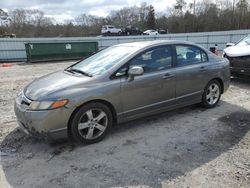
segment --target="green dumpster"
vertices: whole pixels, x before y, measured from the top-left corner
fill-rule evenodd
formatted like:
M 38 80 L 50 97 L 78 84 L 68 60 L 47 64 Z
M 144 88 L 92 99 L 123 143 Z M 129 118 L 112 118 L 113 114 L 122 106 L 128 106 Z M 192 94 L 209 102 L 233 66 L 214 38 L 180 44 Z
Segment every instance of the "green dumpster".
M 54 42 L 56 43 L 48 42 L 42 42 L 38 42 L 34 43 L 25 43 L 25 46 L 27 58 L 27 62 L 34 62 L 45 61 L 60 60 L 79 59 L 87 56 L 97 51 L 98 49 L 98 43 L 96 42 Z

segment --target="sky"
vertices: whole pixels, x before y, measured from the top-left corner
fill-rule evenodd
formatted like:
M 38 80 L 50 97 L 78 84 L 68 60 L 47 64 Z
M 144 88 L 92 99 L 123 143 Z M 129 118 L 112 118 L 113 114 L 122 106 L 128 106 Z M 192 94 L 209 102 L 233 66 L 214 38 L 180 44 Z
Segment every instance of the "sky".
M 84 13 L 102 17 L 106 17 L 110 12 L 112 10 L 118 10 L 124 7 L 137 5 L 138 7 L 143 1 L 154 6 L 156 12 L 160 12 L 166 10 L 167 6 L 172 6 L 177 0 L 0 0 L 0 8 L 7 11 L 11 9 L 21 8 L 26 9 L 38 9 L 44 12 L 45 16 L 54 18 L 59 21 L 62 20 L 69 20 L 73 19 L 77 16 Z M 193 0 L 186 0 L 187 3 L 193 2 Z

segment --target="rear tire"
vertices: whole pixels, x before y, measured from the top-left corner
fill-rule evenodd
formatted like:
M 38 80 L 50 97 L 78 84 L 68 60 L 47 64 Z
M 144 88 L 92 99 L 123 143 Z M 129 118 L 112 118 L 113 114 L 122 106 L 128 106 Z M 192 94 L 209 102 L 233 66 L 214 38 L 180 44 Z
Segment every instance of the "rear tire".
M 109 108 L 105 105 L 101 103 L 96 102 L 92 102 L 85 105 L 84 105 L 77 110 L 72 119 L 70 128 L 72 136 L 75 141 L 80 142 L 86 144 L 92 144 L 101 141 L 107 135 L 108 131 L 112 125 L 113 121 L 112 114 Z
M 206 108 L 212 108 L 216 106 L 220 100 L 221 96 L 222 90 L 221 84 L 216 80 L 211 80 L 207 85 L 204 91 L 202 98 L 202 106 Z

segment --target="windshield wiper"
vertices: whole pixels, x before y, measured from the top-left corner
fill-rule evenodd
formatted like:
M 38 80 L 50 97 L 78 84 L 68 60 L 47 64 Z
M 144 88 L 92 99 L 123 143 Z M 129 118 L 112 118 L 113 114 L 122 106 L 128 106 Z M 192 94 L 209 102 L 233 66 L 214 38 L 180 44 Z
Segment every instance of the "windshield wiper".
M 73 72 L 79 73 L 86 76 L 91 77 L 93 77 L 93 75 L 87 72 L 83 71 L 79 69 L 75 69 L 75 68 L 70 67 L 64 70 L 70 72 L 75 73 Z
M 76 73 L 73 71 L 71 71 L 70 67 L 66 68 L 63 70 L 74 74 Z

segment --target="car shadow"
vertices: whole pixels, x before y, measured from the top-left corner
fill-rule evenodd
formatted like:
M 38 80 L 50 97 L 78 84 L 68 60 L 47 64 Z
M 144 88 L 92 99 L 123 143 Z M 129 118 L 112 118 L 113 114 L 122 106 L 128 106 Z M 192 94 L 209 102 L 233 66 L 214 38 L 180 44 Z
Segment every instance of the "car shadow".
M 16 130 L 7 135 L 1 144 L 1 150 L 7 153 L 1 160 L 3 172 L 8 183 L 13 187 L 85 187 L 139 186 L 161 187 L 161 183 L 185 174 L 216 158 L 229 150 L 240 141 L 250 129 L 250 112 L 238 106 L 222 101 L 218 107 L 206 110 L 196 105 L 190 106 L 133 121 L 114 127 L 106 139 L 99 143 L 83 146 L 75 145 L 69 142 L 54 146 L 44 143 L 43 141 L 35 140 L 23 135 L 20 131 Z

